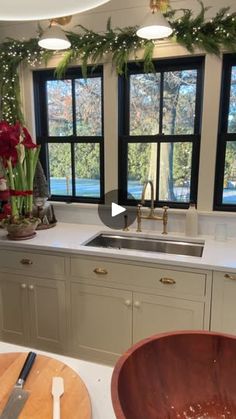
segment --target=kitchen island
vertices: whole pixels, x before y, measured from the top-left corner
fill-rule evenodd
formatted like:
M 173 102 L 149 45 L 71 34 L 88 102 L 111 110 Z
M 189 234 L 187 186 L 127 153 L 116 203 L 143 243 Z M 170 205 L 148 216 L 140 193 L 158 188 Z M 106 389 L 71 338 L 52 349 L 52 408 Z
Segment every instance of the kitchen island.
M 236 324 L 234 316 L 234 303 L 236 296 L 236 260 L 235 255 L 236 239 L 231 238 L 226 241 L 217 241 L 208 236 L 191 238 L 179 235 L 168 234 L 167 238 L 195 242 L 204 244 L 202 257 L 144 251 L 119 248 L 109 248 L 85 246 L 87 242 L 101 232 L 113 232 L 103 226 L 59 223 L 56 227 L 48 230 L 38 231 L 36 237 L 30 240 L 16 242 L 8 240 L 5 231 L 0 231 L 0 340 L 94 362 L 114 365 L 119 356 L 136 342 L 153 334 L 177 330 L 208 330 L 236 334 Z M 149 231 L 137 233 L 133 230 L 126 232 L 115 230 L 116 234 L 151 238 L 164 237 Z
M 209 236 L 187 237 L 183 234 L 169 234 L 165 237 L 159 233 L 155 233 L 155 231 L 145 230 L 141 233 L 137 233 L 135 229 L 132 229 L 128 232 L 117 230 L 110 230 L 104 226 L 94 225 L 63 223 L 59 222 L 53 229 L 38 231 L 36 236 L 32 239 L 24 241 L 12 241 L 8 240 L 6 231 L 0 228 L 0 248 L 38 250 L 51 252 L 61 252 L 65 254 L 73 254 L 88 255 L 98 257 L 116 258 L 126 260 L 139 261 L 196 268 L 213 269 L 216 271 L 225 269 L 232 272 L 236 270 L 236 259 L 235 255 L 236 243 L 236 238 L 230 238 L 225 241 L 217 241 L 213 238 Z M 122 249 L 116 249 L 92 247 L 82 245 L 98 234 L 103 232 L 114 232 L 117 234 L 134 235 L 140 237 L 157 237 L 177 240 L 198 241 L 204 242 L 204 248 L 202 257 L 195 257 L 179 255 Z

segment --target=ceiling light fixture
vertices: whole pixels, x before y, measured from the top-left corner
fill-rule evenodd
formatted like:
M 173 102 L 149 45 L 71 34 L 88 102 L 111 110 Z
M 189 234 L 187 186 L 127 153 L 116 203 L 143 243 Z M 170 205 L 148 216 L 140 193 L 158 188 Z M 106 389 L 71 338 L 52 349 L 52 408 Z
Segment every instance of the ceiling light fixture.
M 150 5 L 151 13 L 149 12 L 140 28 L 136 32 L 140 38 L 149 39 L 159 39 L 167 37 L 171 35 L 173 31 L 167 20 L 166 20 L 161 11 L 163 8 L 167 9 L 169 5 L 169 0 L 150 0 Z
M 51 50 L 64 50 L 70 48 L 71 44 L 65 33 L 61 27 L 67 24 L 71 21 L 72 16 L 66 16 L 68 17 L 64 17 L 50 20 L 50 25 L 44 32 L 38 42 L 38 45 L 43 48 Z
M 1 6 L 0 21 L 17 21 L 38 20 L 56 18 L 61 17 L 67 15 L 72 15 L 86 11 L 94 8 L 106 3 L 111 0 L 42 0 L 35 1 L 37 0 L 1 0 Z

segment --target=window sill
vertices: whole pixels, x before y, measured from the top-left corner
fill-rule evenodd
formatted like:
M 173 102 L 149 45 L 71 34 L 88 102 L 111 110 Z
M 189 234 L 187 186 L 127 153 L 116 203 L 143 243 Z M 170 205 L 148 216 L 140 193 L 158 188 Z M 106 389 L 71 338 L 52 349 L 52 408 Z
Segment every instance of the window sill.
M 98 208 L 98 204 L 84 203 L 69 203 L 57 201 L 48 201 L 55 207 L 56 207 L 64 209 L 70 209 L 68 208 L 74 209 L 78 208 L 83 209 L 92 209 L 97 210 Z M 212 216 L 220 218 L 222 217 L 235 218 L 235 214 L 234 212 L 214 211 L 198 211 L 199 216 L 214 217 Z M 167 210 L 169 214 L 181 215 L 185 215 L 188 210 L 186 209 L 177 209 L 171 208 Z M 155 209 L 156 211 L 160 211 L 163 209 L 160 207 L 156 207 Z M 143 207 L 144 211 L 148 211 L 148 207 Z M 132 208 L 135 210 L 135 207 Z
M 65 209 L 68 208 L 74 208 L 91 209 L 96 209 L 98 208 L 98 204 L 94 203 L 95 204 L 88 203 L 84 203 L 68 202 L 54 201 L 48 201 L 55 207 L 61 207 Z

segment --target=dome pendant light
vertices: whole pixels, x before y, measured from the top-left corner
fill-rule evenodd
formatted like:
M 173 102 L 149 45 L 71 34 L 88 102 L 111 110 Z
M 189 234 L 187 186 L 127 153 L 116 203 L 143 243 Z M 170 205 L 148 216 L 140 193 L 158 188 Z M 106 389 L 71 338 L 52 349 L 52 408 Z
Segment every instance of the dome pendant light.
M 39 46 L 45 49 L 54 50 L 64 50 L 70 48 L 71 44 L 65 33 L 61 27 L 61 25 L 65 25 L 69 23 L 71 19 L 71 16 L 67 16 L 69 17 L 64 17 L 56 19 L 51 19 L 49 28 L 45 30 L 45 31 L 39 40 L 38 43 Z
M 152 40 L 165 38 L 171 35 L 173 31 L 167 20 L 166 20 L 161 11 L 161 8 L 165 7 L 167 9 L 169 3 L 168 0 L 150 0 L 150 5 L 151 13 L 149 12 L 143 23 L 136 33 L 140 38 Z

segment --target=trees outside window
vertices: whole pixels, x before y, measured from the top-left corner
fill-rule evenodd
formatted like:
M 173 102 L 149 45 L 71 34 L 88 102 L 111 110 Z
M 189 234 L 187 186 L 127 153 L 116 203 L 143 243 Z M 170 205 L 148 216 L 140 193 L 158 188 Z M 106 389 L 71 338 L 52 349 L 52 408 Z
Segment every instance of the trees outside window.
M 155 196 L 156 204 L 162 205 L 167 204 L 174 207 L 187 207 L 190 200 L 196 201 L 200 143 L 200 131 L 202 92 L 202 83 L 204 60 L 201 56 L 193 58 L 168 61 L 164 60 L 154 62 L 155 73 L 145 74 L 142 68 L 142 64 L 130 64 L 127 76 L 120 77 L 120 95 L 119 99 L 120 109 L 119 150 L 119 183 L 121 192 L 120 201 L 125 203 L 129 202 L 128 193 L 137 199 L 141 199 L 142 185 L 145 180 L 152 180 L 155 186 Z
M 218 144 L 216 170 L 215 183 L 215 195 L 214 210 L 223 210 L 236 211 L 236 54 L 226 54 L 223 58 L 222 90 L 219 127 Z
M 98 67 L 95 71 L 89 71 L 87 79 L 83 78 L 80 68 L 76 67 L 68 70 L 64 77 L 59 80 L 54 75 L 54 70 L 34 71 L 34 82 L 37 140 L 42 146 L 41 160 L 49 182 L 51 198 L 55 200 L 86 202 L 102 202 L 104 193 L 103 144 L 103 75 L 102 68 Z

